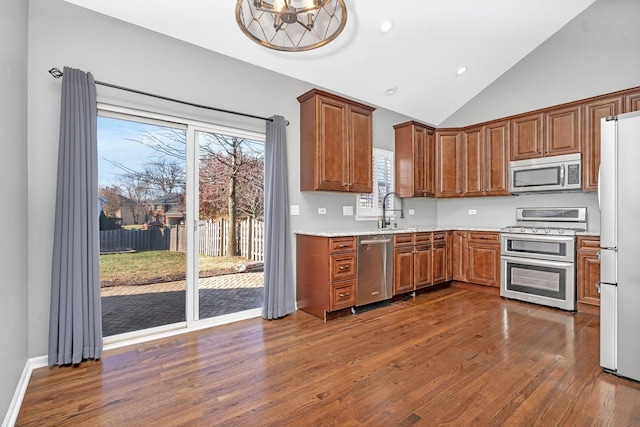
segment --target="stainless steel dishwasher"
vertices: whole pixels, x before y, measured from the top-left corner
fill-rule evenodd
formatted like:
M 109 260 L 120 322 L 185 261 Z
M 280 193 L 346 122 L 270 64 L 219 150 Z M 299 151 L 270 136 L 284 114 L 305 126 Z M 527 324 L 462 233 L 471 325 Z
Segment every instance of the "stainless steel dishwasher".
M 356 307 L 365 305 L 389 299 L 392 297 L 392 254 L 393 248 L 391 235 L 376 235 L 372 236 L 359 236 L 357 248 L 357 275 L 356 298 Z

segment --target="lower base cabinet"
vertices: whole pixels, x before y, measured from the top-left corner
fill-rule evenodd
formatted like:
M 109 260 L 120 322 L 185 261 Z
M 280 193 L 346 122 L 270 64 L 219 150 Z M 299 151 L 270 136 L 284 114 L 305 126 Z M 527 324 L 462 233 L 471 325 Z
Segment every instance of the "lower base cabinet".
M 352 236 L 331 238 L 306 235 L 297 235 L 296 240 L 297 247 L 296 266 L 296 296 L 298 309 L 306 312 L 324 320 L 330 317 L 330 313 L 354 306 L 356 301 L 356 275 L 357 269 L 356 238 Z
M 454 230 L 452 236 L 453 243 L 452 254 L 453 271 L 452 272 L 453 280 L 463 282 L 495 288 L 500 288 L 500 236 L 498 232 L 471 231 Z
M 600 238 L 592 236 L 578 236 L 577 241 L 577 259 L 576 266 L 577 272 L 576 276 L 577 292 L 577 311 L 599 315 L 600 297 L 597 287 L 600 281 L 600 261 L 598 256 L 600 243 Z

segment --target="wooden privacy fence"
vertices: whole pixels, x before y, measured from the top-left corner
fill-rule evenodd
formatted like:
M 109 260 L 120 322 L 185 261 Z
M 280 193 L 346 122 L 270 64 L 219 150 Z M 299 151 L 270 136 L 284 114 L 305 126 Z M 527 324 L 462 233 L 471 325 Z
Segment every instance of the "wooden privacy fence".
M 130 249 L 137 250 L 163 250 L 186 251 L 186 228 L 182 225 L 163 228 L 156 228 L 145 230 L 134 230 L 124 229 L 100 231 L 100 252 L 106 252 L 122 251 Z M 264 261 L 264 222 L 250 218 L 237 223 L 237 246 L 241 256 L 253 261 Z M 211 256 L 226 256 L 227 252 L 228 228 L 229 222 L 223 219 L 216 221 L 200 221 L 198 229 L 199 243 L 199 254 Z
M 238 249 L 241 256 L 253 261 L 264 261 L 264 221 L 249 218 L 236 223 L 237 231 L 237 239 Z M 225 256 L 227 253 L 228 229 L 229 224 L 227 220 L 222 219 L 217 221 L 199 221 L 199 253 L 204 255 L 213 256 Z

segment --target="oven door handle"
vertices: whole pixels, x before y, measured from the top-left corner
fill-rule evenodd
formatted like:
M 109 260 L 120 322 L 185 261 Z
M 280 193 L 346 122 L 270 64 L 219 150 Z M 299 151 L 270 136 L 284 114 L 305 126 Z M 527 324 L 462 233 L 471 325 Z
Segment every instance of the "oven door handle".
M 537 234 L 502 233 L 502 239 L 505 240 L 532 241 L 540 241 L 554 243 L 562 242 L 563 243 L 568 242 L 572 242 L 575 240 L 573 236 L 563 235 L 551 235 L 545 234 L 535 235 Z
M 573 262 L 567 262 L 547 260 L 543 259 L 517 257 L 501 255 L 501 260 L 504 262 L 511 262 L 520 264 L 525 265 L 529 265 L 546 267 L 567 268 L 571 268 L 576 264 Z

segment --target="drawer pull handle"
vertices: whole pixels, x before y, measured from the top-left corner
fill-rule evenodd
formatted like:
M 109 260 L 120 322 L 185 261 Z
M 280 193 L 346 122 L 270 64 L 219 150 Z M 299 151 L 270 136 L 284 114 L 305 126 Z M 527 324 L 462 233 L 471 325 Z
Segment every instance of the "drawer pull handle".
M 347 265 L 340 265 L 339 268 L 339 270 L 344 271 L 344 270 L 348 270 L 349 268 L 349 266 Z
M 341 292 L 340 294 L 339 292 L 339 297 L 342 298 L 347 297 L 351 294 L 348 292 Z

